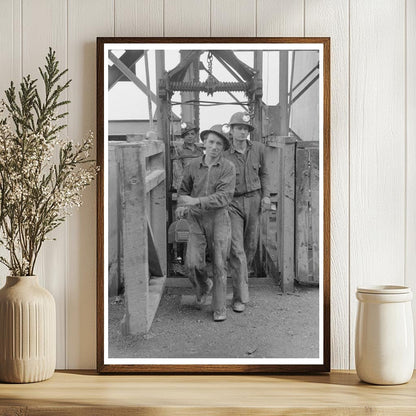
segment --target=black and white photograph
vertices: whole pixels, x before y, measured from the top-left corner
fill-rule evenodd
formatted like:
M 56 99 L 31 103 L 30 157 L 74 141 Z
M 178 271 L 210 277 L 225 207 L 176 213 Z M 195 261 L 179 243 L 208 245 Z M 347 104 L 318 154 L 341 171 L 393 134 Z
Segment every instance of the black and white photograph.
M 294 40 L 221 41 L 190 39 L 164 40 L 99 38 L 97 52 L 98 74 L 97 131 L 101 133 L 98 152 L 102 160 L 99 182 L 98 301 L 99 358 L 101 371 L 160 371 L 168 369 L 184 371 L 253 371 L 325 369 L 329 366 L 329 200 L 329 126 L 329 100 L 324 99 L 329 83 L 328 45 L 322 39 Z

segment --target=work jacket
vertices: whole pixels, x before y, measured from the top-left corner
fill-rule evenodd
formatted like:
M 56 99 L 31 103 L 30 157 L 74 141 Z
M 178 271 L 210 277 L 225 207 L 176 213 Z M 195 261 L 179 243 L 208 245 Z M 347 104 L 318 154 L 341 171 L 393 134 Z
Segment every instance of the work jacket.
M 236 171 L 236 187 L 234 196 L 240 196 L 260 189 L 263 197 L 270 197 L 270 175 L 265 162 L 265 145 L 259 142 L 247 140 L 247 148 L 244 154 L 241 153 L 236 150 L 233 144 L 231 144 L 231 148 L 224 152 L 224 157 L 229 160 L 235 165 Z
M 182 161 L 182 164 L 184 168 L 195 158 L 199 157 L 203 155 L 203 149 L 201 146 L 195 145 L 189 145 L 185 143 L 184 143 L 181 148 L 180 147 L 177 151 L 178 156 L 175 158 Z
M 205 156 L 194 159 L 185 169 L 182 181 L 178 194 L 199 198 L 202 210 L 218 209 L 228 206 L 232 199 L 235 187 L 235 168 L 233 164 L 222 156 L 219 159 L 216 163 L 210 166 L 205 164 Z

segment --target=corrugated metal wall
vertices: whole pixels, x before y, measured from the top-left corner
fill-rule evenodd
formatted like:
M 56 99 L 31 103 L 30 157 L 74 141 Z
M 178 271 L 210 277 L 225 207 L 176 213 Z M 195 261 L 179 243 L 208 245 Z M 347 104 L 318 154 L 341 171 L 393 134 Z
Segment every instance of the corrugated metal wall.
M 69 77 L 73 79 L 68 95 L 70 100 L 68 126 L 64 133 L 77 141 L 95 125 L 95 37 L 103 36 L 330 36 L 332 40 L 331 140 L 332 224 L 331 293 L 332 367 L 346 369 L 354 366 L 354 327 L 356 312 L 355 289 L 357 285 L 387 282 L 416 286 L 416 0 L 247 0 L 0 0 L 0 90 L 4 91 L 10 80 L 19 81 L 22 74 L 36 73 L 50 45 L 55 49 L 63 67 L 69 67 Z M 54 235 L 58 241 L 46 242 L 36 270 L 43 283 L 56 297 L 58 315 L 58 368 L 95 368 L 95 268 L 96 251 L 95 234 L 95 184 L 86 193 L 83 206 Z M 1 284 L 8 271 L 1 269 Z

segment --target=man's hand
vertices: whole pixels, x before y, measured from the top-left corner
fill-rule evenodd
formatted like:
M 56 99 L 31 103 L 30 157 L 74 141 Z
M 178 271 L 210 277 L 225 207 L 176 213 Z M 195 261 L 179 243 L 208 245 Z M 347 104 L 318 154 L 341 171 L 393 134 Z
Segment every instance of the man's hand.
M 261 207 L 263 211 L 270 210 L 271 208 L 271 201 L 269 197 L 263 197 L 261 201 Z
M 185 217 L 188 211 L 188 208 L 184 206 L 178 206 L 175 212 L 176 216 L 176 219 L 180 219 Z
M 199 198 L 195 198 L 185 195 L 183 195 L 178 198 L 178 204 L 183 205 L 190 206 L 194 206 L 198 204 L 199 204 L 200 201 Z

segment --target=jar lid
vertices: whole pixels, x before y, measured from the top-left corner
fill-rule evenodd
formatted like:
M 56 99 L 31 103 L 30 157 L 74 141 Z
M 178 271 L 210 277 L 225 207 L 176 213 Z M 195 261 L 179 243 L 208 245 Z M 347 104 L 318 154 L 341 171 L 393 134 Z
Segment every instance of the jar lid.
M 358 287 L 357 290 L 358 293 L 362 293 L 383 294 L 395 294 L 410 293 L 411 289 L 410 288 L 406 286 L 392 285 L 373 285 L 375 286 L 362 287 Z

